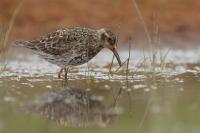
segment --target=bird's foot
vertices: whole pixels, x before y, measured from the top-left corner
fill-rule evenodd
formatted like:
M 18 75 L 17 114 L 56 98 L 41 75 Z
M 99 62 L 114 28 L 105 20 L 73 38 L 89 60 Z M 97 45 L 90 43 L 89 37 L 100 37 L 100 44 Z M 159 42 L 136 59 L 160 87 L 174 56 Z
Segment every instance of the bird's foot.
M 68 80 L 68 74 L 69 68 L 64 68 L 64 74 L 65 80 Z
M 60 79 L 62 75 L 64 75 L 64 79 L 67 80 L 68 80 L 68 72 L 69 68 L 61 68 L 59 72 L 58 73 L 58 79 Z
M 62 67 L 58 73 L 58 79 L 62 78 L 61 77 L 62 71 L 63 73 L 63 69 Z

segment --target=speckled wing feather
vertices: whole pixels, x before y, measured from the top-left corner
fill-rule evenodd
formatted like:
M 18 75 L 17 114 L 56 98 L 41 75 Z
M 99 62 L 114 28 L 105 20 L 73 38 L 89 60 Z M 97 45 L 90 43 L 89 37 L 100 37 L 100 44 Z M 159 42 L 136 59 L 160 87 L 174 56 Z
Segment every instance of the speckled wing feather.
M 87 43 L 87 38 L 83 31 L 81 32 L 79 31 L 84 29 L 74 28 L 68 28 L 66 29 L 61 29 L 51 33 L 47 34 L 47 36 L 42 37 L 39 39 L 37 39 L 29 41 L 20 41 L 16 42 L 16 44 L 21 45 L 30 49 L 34 50 L 38 52 L 42 52 L 46 54 L 55 55 L 62 55 L 69 52 L 72 48 L 78 46 L 83 45 Z

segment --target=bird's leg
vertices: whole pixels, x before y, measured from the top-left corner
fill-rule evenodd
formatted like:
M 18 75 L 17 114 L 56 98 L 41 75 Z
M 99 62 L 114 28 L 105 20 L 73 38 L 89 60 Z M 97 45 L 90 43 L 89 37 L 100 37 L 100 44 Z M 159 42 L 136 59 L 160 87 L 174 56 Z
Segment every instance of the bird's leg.
M 58 79 L 62 78 L 61 77 L 62 71 L 63 73 L 63 69 L 62 67 L 58 73 Z
M 67 73 L 68 75 L 69 67 L 65 68 L 64 67 L 64 72 L 65 80 L 69 79 L 68 78 Z

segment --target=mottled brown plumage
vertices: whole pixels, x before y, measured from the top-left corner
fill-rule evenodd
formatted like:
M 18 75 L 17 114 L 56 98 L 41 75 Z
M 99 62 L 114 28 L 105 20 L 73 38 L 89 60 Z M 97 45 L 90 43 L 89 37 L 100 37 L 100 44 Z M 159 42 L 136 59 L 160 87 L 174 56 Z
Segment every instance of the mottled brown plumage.
M 34 40 L 28 41 L 17 41 L 16 44 L 33 50 L 34 52 L 46 60 L 61 67 L 61 71 L 65 70 L 66 73 L 66 67 L 75 66 L 83 64 L 87 62 L 91 59 L 105 47 L 111 49 L 117 58 L 118 61 L 121 66 L 121 62 L 118 55 L 116 51 L 116 39 L 117 39 L 115 35 L 112 31 L 105 29 L 96 30 L 87 28 L 75 27 L 71 28 L 66 28 L 60 29 L 48 34 L 47 35 Z

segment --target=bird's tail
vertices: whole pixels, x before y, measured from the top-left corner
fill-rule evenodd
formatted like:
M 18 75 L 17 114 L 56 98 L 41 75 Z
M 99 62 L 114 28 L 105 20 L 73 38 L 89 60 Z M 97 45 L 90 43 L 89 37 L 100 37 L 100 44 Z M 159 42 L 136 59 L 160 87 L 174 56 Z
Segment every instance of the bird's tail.
M 17 41 L 16 40 L 15 45 L 23 47 L 28 47 L 30 44 L 30 42 L 26 41 Z
M 15 44 L 17 46 L 25 47 L 26 48 L 34 50 L 37 50 L 37 46 L 33 43 L 29 41 L 16 41 Z

